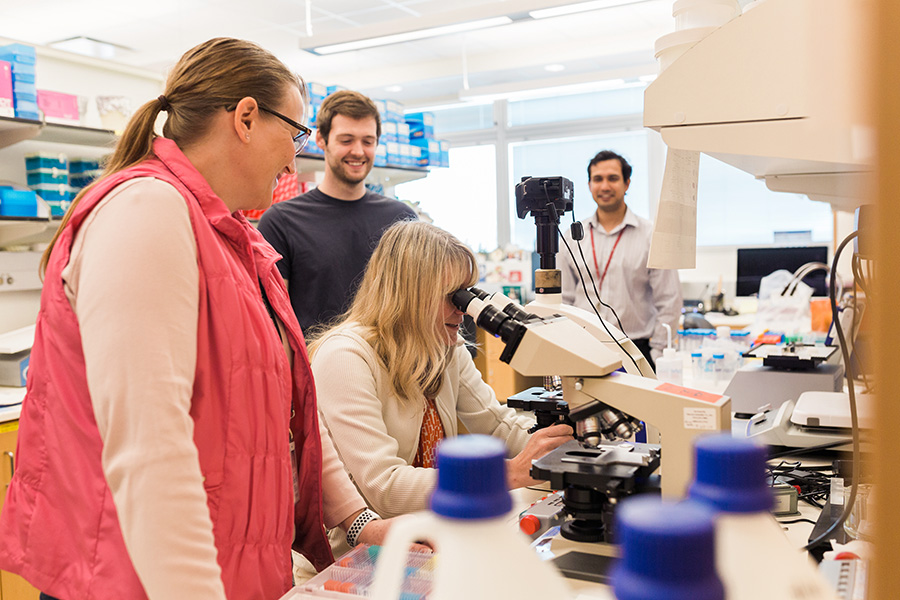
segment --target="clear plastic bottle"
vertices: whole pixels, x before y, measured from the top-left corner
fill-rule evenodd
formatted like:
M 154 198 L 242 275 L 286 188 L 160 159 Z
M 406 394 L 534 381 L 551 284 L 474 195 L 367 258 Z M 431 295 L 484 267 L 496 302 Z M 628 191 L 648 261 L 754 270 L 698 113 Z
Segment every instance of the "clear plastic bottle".
M 656 374 L 659 381 L 670 383 L 677 385 L 683 385 L 683 360 L 673 348 L 665 348 L 661 357 L 656 360 Z
M 438 483 L 430 501 L 431 510 L 414 514 L 394 524 L 391 528 L 376 565 L 372 595 L 376 600 L 396 600 L 400 595 L 409 546 L 414 540 L 425 539 L 433 541 L 439 550 L 430 600 L 494 600 L 498 598 L 514 598 L 525 600 L 565 599 L 571 597 L 566 583 L 559 571 L 549 562 L 542 561 L 530 547 L 530 540 L 510 523 L 511 497 L 506 487 L 506 447 L 499 439 L 484 435 L 465 435 L 446 440 L 439 447 L 437 455 Z
M 678 385 L 683 385 L 683 360 L 672 346 L 672 331 L 670 326 L 664 323 L 663 325 L 667 332 L 667 346 L 663 351 L 663 355 L 656 360 L 656 373 L 658 380 Z

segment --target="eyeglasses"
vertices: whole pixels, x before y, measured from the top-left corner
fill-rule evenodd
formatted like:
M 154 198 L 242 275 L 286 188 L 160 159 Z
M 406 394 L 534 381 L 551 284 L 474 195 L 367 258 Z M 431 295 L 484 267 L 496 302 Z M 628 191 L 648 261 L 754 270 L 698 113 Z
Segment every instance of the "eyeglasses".
M 258 108 L 262 111 L 266 112 L 280 119 L 292 127 L 299 130 L 299 133 L 293 136 L 293 140 L 295 149 L 295 155 L 299 156 L 308 141 L 311 134 L 311 129 L 275 111 L 258 104 Z

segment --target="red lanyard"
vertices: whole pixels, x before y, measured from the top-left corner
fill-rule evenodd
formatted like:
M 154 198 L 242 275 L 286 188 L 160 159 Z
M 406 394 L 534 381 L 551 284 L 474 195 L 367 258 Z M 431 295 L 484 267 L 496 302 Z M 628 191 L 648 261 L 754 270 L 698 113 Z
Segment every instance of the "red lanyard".
M 599 277 L 598 290 L 602 289 L 602 285 L 610 265 L 614 253 L 624 232 L 624 227 L 620 230 L 602 273 L 600 273 L 599 267 L 597 261 L 594 237 L 593 232 L 593 224 L 591 224 L 591 240 L 593 259 L 596 271 Z

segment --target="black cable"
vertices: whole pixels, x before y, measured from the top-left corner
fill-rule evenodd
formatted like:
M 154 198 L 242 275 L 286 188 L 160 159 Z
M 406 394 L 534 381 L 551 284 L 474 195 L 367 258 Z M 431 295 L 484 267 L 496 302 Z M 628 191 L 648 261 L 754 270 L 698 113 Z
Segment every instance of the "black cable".
M 616 312 L 612 306 L 602 301 L 597 285 L 593 278 L 593 273 L 588 265 L 579 241 L 576 244 L 579 250 L 579 254 L 586 271 L 591 281 L 593 290 L 599 304 L 607 308 L 613 315 L 616 320 L 619 329 L 625 337 L 628 337 L 626 332 Z M 587 295 L 587 290 L 585 290 L 585 295 L 590 303 L 590 299 Z M 580 275 L 580 267 L 578 270 Z M 573 260 L 574 262 L 574 256 L 572 256 Z
M 862 272 L 859 256 L 854 254 L 851 264 L 855 282 L 868 296 L 868 285 L 865 276 Z
M 778 520 L 778 524 L 787 525 L 804 522 L 809 523 L 816 525 L 816 521 L 810 519 L 804 518 L 796 518 L 798 519 L 786 520 Z
M 576 270 L 579 271 L 579 281 L 580 281 L 586 297 L 591 305 L 593 310 L 609 336 L 624 354 L 629 357 L 640 375 L 644 376 L 637 362 L 631 354 L 627 352 L 615 336 L 610 331 L 606 323 L 600 315 L 597 309 L 590 300 L 587 292 L 587 288 L 583 278 L 580 274 L 580 270 L 577 266 L 577 263 L 575 259 L 574 254 L 565 238 L 561 233 L 557 224 L 557 232 L 564 244 L 573 262 L 576 266 Z M 591 278 L 593 284 L 593 278 L 588 268 L 588 273 Z M 615 316 L 615 311 L 612 312 Z M 618 320 L 617 315 L 616 318 Z
M 845 368 L 847 379 L 851 419 L 852 457 L 851 489 L 849 498 L 845 501 L 841 516 L 816 538 L 808 543 L 803 549 L 808 551 L 822 542 L 847 520 L 851 512 L 856 499 L 861 469 L 860 462 L 858 414 L 853 380 L 849 373 L 849 368 Z M 834 254 L 830 276 L 830 297 L 833 320 L 845 365 L 850 365 L 850 358 L 843 331 L 838 318 L 837 302 L 835 296 L 835 280 L 838 262 L 841 253 L 848 243 L 859 236 L 858 230 L 847 236 L 838 247 Z

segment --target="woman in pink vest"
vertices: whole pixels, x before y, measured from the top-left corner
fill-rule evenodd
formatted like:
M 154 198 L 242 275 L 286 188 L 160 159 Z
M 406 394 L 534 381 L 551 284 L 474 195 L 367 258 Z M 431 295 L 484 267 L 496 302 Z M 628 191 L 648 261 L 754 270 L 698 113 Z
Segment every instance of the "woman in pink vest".
M 63 599 L 277 599 L 291 588 L 291 546 L 320 569 L 333 560 L 324 528 L 343 527 L 350 542 L 380 543 L 388 526 L 370 511 L 346 475 L 327 434 L 319 427 L 313 381 L 302 335 L 275 263 L 280 258 L 239 212 L 268 207 L 278 178 L 295 174 L 295 160 L 310 132 L 301 122 L 307 105 L 304 83 L 272 55 L 252 43 L 218 37 L 189 50 L 171 71 L 163 94 L 140 107 L 130 121 L 102 177 L 77 197 L 44 256 L 45 275 L 26 395 L 21 414 L 16 469 L 0 522 L 0 568 L 23 576 L 48 597 Z M 154 123 L 165 112 L 161 137 L 154 132 Z

